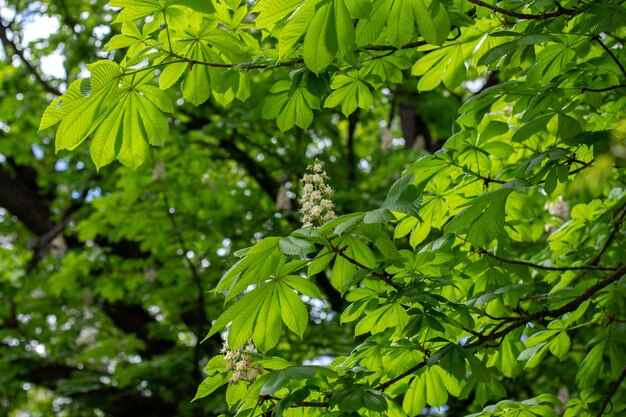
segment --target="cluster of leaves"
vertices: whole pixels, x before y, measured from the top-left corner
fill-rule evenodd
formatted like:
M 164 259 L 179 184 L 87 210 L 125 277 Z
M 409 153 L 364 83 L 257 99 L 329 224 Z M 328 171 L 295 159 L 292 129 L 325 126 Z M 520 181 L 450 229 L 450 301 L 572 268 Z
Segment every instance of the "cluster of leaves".
M 57 149 L 72 149 L 91 136 L 92 159 L 99 168 L 115 159 L 135 169 L 145 160 L 149 143 L 162 146 L 167 125 L 164 113 L 173 109 L 164 91 L 179 83 L 183 98 L 196 106 L 210 98 L 223 105 L 248 99 L 255 77 L 272 77 L 286 67 L 293 70 L 269 89 L 262 112 L 283 130 L 309 127 L 318 109 L 340 107 L 345 116 L 373 105 L 373 91 L 402 82 L 409 67 L 421 92 L 443 87 L 454 94 L 467 81 L 495 76 L 501 80 L 463 102 L 451 136 L 437 153 L 416 160 L 390 189 L 385 201 L 373 210 L 346 214 L 319 227 L 299 229 L 285 237 L 266 237 L 236 254 L 241 258 L 213 289 L 233 302 L 216 320 L 207 338 L 229 326 L 228 345 L 234 350 L 252 341 L 261 353 L 255 358 L 268 372 L 251 383 L 228 384 L 225 401 L 237 416 L 418 415 L 426 408 L 465 402 L 474 415 L 554 416 L 566 406 L 565 416 L 619 415 L 626 411 L 622 381 L 626 375 L 624 297 L 626 267 L 619 251 L 626 208 L 624 161 L 625 58 L 622 47 L 626 10 L 619 2 L 512 2 L 392 0 L 261 0 L 252 7 L 239 1 L 157 1 L 120 1 L 110 3 L 122 9 L 116 19 L 123 31 L 109 42 L 108 49 L 129 48 L 119 64 L 104 62 L 92 64 L 90 81 L 77 81 L 45 113 L 41 129 L 61 122 L 56 139 Z M 319 273 L 329 273 L 331 285 L 349 302 L 339 319 L 354 331 L 354 348 L 325 367 L 296 365 L 272 353 L 286 332 L 304 336 L 308 321 L 307 300 L 324 298 L 315 281 Z M 506 381 L 550 365 L 561 369 L 563 378 L 532 399 L 511 398 L 483 407 L 508 395 Z M 230 380 L 223 355 L 210 359 L 196 398 L 208 396 Z M 551 208 L 561 204 L 558 218 Z M 557 397 L 559 387 L 569 393 Z

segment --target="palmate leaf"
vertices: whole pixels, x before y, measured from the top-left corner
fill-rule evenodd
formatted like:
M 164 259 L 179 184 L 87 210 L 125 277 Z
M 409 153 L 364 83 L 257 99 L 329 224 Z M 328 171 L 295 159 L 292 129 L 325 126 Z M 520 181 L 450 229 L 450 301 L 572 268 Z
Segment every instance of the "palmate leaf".
M 98 169 L 114 160 L 117 155 L 120 162 L 134 170 L 145 162 L 149 144 L 157 146 L 163 145 L 168 132 L 168 124 L 163 112 L 171 112 L 173 108 L 169 97 L 159 89 L 144 84 L 152 78 L 151 70 L 122 78 L 121 67 L 110 61 L 100 61 L 87 66 L 91 73 L 88 90 L 82 89 L 84 79 L 74 82 L 65 94 L 51 104 L 45 112 L 40 128 L 44 129 L 60 122 L 55 142 L 57 152 L 64 149 L 73 150 L 93 134 L 93 140 L 90 147 L 92 160 Z
M 279 264 L 281 258 L 283 258 L 278 245 L 281 238 L 277 237 L 266 237 L 256 244 L 245 253 L 245 257 L 230 268 L 221 279 L 213 291 L 215 292 L 229 290 L 225 302 L 241 294 L 248 286 L 257 284 L 269 278 Z
M 323 81 L 310 72 L 307 71 L 303 72 L 299 72 L 293 77 L 291 81 L 284 80 L 278 81 L 269 91 L 273 94 L 266 99 L 262 112 L 262 117 L 268 119 L 276 119 L 277 126 L 283 131 L 289 130 L 295 126 L 305 129 L 313 122 L 313 113 L 312 109 L 318 109 L 320 104 L 319 96 Z
M 334 76 L 331 85 L 332 93 L 325 99 L 324 108 L 331 108 L 341 104 L 342 113 L 347 116 L 354 112 L 358 107 L 364 109 L 369 109 L 373 102 L 373 96 L 368 86 L 363 82 L 359 73 L 353 69 L 344 74 L 338 74 Z
M 261 352 L 266 352 L 277 344 L 282 331 L 281 321 L 294 333 L 302 337 L 308 321 L 308 313 L 304 304 L 287 281 L 274 280 L 262 284 L 252 290 L 231 306 L 217 319 L 205 339 L 209 338 L 230 323 L 228 340 L 229 346 L 234 349 L 241 347 L 251 339 Z
M 50 104 L 45 112 L 40 125 L 40 131 L 61 121 L 55 140 L 55 148 L 57 152 L 64 149 L 73 150 L 85 140 L 102 121 L 111 110 L 114 104 L 119 98 L 120 91 L 117 87 L 117 82 L 121 67 L 114 63 L 109 61 L 99 61 L 87 67 L 91 73 L 90 86 L 87 97 L 82 95 L 81 90 L 82 80 L 78 80 L 73 83 L 65 94 Z
M 156 16 L 156 19 L 159 23 L 163 21 L 163 13 L 168 23 L 179 20 L 183 13 L 182 10 L 186 8 L 202 13 L 209 13 L 214 11 L 211 1 L 193 0 L 111 0 L 108 4 L 112 7 L 117 7 L 122 8 L 116 18 L 115 23 L 132 21 L 144 18 L 150 16 Z
M 412 74 L 421 77 L 417 87 L 421 91 L 431 91 L 443 82 L 445 86 L 451 89 L 457 88 L 466 77 L 466 71 L 465 62 L 472 53 L 476 45 L 480 39 L 479 35 L 469 37 L 464 41 L 460 41 L 456 44 L 451 45 L 431 52 L 425 55 L 414 64 L 412 68 Z
M 226 63 L 233 62 L 241 56 L 240 52 L 245 49 L 244 43 L 231 34 L 218 27 L 218 22 L 205 19 L 200 16 L 195 16 L 183 30 L 170 30 L 169 35 L 163 30 L 159 36 L 160 43 L 167 44 L 171 41 L 171 47 L 176 54 L 201 62 Z M 164 89 L 169 88 L 183 76 L 183 97 L 194 105 L 198 106 L 204 102 L 213 94 L 216 99 L 224 100 L 226 95 L 235 96 L 239 91 L 231 91 L 234 80 L 239 87 L 239 77 L 233 80 L 222 77 L 220 72 L 215 68 L 208 65 L 183 63 L 178 62 L 166 65 L 159 79 L 159 88 Z M 225 80 L 229 80 L 227 88 L 223 86 Z
M 486 193 L 476 198 L 460 213 L 453 218 L 451 222 L 444 226 L 445 233 L 456 233 L 462 231 L 466 231 L 468 241 L 477 245 L 483 246 L 489 243 L 497 237 L 503 228 L 505 223 L 505 206 L 506 200 L 513 188 L 502 188 Z
M 369 332 L 372 334 L 376 334 L 394 326 L 400 331 L 409 321 L 409 317 L 404 307 L 399 304 L 393 303 L 395 304 L 385 304 L 374 311 L 369 313 L 356 324 L 355 329 L 355 337 Z
M 427 404 L 432 406 L 439 407 L 445 404 L 448 399 L 448 393 L 457 396 L 460 394 L 460 384 L 453 376 L 438 365 L 434 365 L 427 368 L 419 375 L 413 379 L 410 386 L 405 395 L 403 402 L 403 408 L 406 413 L 410 415 L 419 415 Z

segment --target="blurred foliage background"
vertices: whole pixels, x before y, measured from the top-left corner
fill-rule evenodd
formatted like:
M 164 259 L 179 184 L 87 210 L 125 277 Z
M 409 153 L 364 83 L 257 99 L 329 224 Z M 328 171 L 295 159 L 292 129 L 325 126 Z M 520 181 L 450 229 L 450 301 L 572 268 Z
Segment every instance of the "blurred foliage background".
M 357 112 L 347 118 L 333 110 L 318 112 L 311 128 L 280 133 L 274 121 L 261 119 L 262 101 L 277 78 L 286 77 L 289 70 L 254 79 L 251 98 L 245 103 L 223 108 L 209 101 L 196 108 L 181 101 L 170 121 L 171 133 L 167 147 L 151 149 L 151 161 L 135 172 L 115 163 L 96 173 L 85 144 L 76 151 L 55 154 L 52 132 L 37 133 L 40 117 L 47 104 L 63 92 L 71 81 L 86 74 L 86 64 L 100 58 L 116 60 L 119 56 L 99 52 L 110 37 L 113 12 L 103 1 L 52 0 L 43 2 L 5 1 L 0 2 L 0 318 L 0 416 L 215 416 L 227 410 L 220 395 L 191 404 L 205 361 L 222 347 L 219 336 L 198 344 L 222 308 L 222 299 L 207 293 L 233 260 L 228 255 L 267 235 L 288 233 L 298 225 L 298 179 L 315 157 L 323 160 L 337 194 L 335 200 L 338 213 L 375 208 L 407 163 L 426 151 L 436 151 L 449 132 L 461 99 L 473 93 L 463 88 L 452 93 L 442 88 L 420 95 L 410 81 L 394 90 L 376 91 L 376 103 L 371 112 Z M 303 342 L 294 337 L 281 341 L 281 355 L 304 363 L 325 363 L 350 349 L 352 330 L 336 325 L 344 302 L 322 273 L 317 279 L 327 298 L 313 307 L 312 318 L 323 325 L 309 328 Z M 180 98 L 179 90 L 169 89 L 174 99 Z

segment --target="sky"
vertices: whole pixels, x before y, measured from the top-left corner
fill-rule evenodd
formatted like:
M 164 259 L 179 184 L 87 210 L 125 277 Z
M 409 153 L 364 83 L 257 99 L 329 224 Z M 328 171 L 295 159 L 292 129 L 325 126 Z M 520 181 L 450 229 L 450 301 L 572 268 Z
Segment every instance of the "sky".
M 47 38 L 51 34 L 56 32 L 60 26 L 58 19 L 48 16 L 36 14 L 32 14 L 24 23 L 23 41 L 21 45 L 23 49 L 25 45 L 34 40 Z M 66 75 L 63 66 L 63 57 L 58 51 L 54 53 L 42 58 L 40 71 L 45 74 L 52 77 L 65 78 Z M 13 9 L 6 7 L 6 2 L 0 0 L 0 15 L 3 20 L 12 20 L 14 17 Z
M 59 29 L 60 23 L 57 18 L 33 13 L 24 24 L 24 29 L 22 47 L 32 41 L 39 39 L 44 39 Z M 58 50 L 51 54 L 40 59 L 40 71 L 45 75 L 52 77 L 66 79 L 66 74 L 63 65 L 63 56 Z M 467 81 L 464 83 L 466 88 L 473 92 L 478 91 L 482 88 L 486 80 L 482 78 L 472 81 Z M 6 6 L 5 0 L 0 0 L 0 16 L 5 20 L 11 20 L 14 16 L 11 9 Z M 82 77 L 88 76 L 86 69 L 78 75 Z M 35 6 L 31 9 L 36 11 L 36 4 L 39 2 L 32 2 L 31 6 Z

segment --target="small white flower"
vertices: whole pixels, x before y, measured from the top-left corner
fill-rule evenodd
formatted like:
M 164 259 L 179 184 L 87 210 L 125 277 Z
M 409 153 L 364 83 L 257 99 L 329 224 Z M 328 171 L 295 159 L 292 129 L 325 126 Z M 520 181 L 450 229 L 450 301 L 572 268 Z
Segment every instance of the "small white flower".
M 251 341 L 242 349 L 229 350 L 227 343 L 225 343 L 222 349 L 226 363 L 223 371 L 227 372 L 234 370 L 236 371 L 231 375 L 229 383 L 235 384 L 241 381 L 253 382 L 263 371 L 263 366 L 257 363 L 253 363 L 253 356 L 252 354 L 257 353 L 257 349 Z
M 302 179 L 303 185 L 302 192 L 302 196 L 300 200 L 301 205 L 302 221 L 303 227 L 312 227 L 315 221 L 323 223 L 336 217 L 333 208 L 334 206 L 330 197 L 333 192 L 332 188 L 325 183 L 328 177 L 320 162 L 317 159 L 313 164 L 308 166 L 307 170 L 314 173 L 308 173 L 304 175 Z

